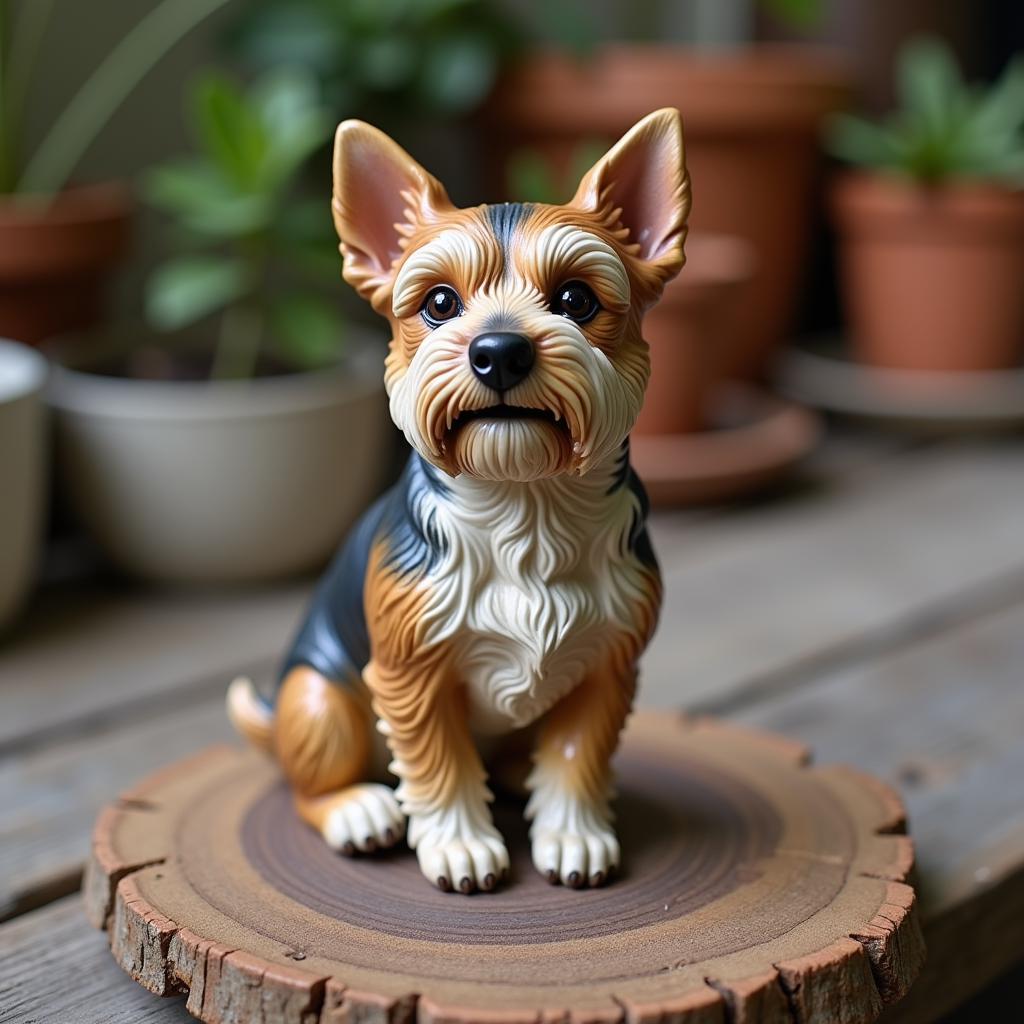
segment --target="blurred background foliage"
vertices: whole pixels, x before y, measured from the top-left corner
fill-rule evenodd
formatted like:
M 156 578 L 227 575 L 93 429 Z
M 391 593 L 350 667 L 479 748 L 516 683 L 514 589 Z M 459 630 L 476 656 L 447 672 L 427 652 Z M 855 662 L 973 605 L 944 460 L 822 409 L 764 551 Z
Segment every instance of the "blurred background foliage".
M 219 317 L 218 339 L 211 371 L 214 377 L 243 377 L 253 373 L 261 354 L 271 355 L 290 368 L 311 368 L 330 362 L 344 346 L 344 321 L 332 297 L 318 293 L 316 286 L 336 285 L 338 274 L 336 243 L 324 200 L 295 194 L 295 180 L 306 160 L 330 138 L 334 118 L 319 96 L 318 82 L 296 66 L 267 71 L 245 89 L 221 73 L 209 71 L 195 80 L 190 87 L 186 112 L 197 150 L 194 156 L 169 161 L 150 170 L 144 177 L 144 195 L 171 219 L 170 256 L 156 267 L 146 285 L 146 311 L 151 324 L 163 331 L 183 329 L 212 314 Z
M 334 322 L 370 316 L 337 282 L 339 263 L 326 206 L 329 187 L 328 130 L 289 156 L 288 173 L 274 176 L 263 166 L 283 158 L 254 143 L 262 117 L 248 83 L 305 78 L 304 94 L 329 123 L 354 115 L 380 124 L 441 177 L 459 204 L 496 198 L 486 175 L 487 96 L 509 66 L 550 45 L 585 61 L 605 40 L 686 43 L 709 49 L 769 40 L 821 43 L 846 52 L 863 106 L 875 113 L 890 103 L 890 60 L 911 29 L 930 29 L 953 41 L 968 76 L 991 75 L 1003 66 L 1021 18 L 1020 5 L 1004 0 L 890 5 L 831 0 L 374 0 L 108 0 L 100 7 L 63 0 L 0 0 L 0 48 L 9 54 L 0 71 L 0 187 L 17 187 L 32 154 L 44 153 L 38 186 L 57 187 L 65 180 L 129 178 L 142 182 L 142 194 L 154 211 L 139 218 L 137 257 L 117 279 L 118 309 L 127 317 L 143 310 L 160 329 L 178 329 L 191 321 L 216 318 L 247 295 L 261 297 L 261 332 L 268 350 L 302 367 L 331 356 L 326 336 L 343 337 Z M 832 137 L 833 149 L 852 161 L 926 164 L 967 160 L 973 116 L 911 132 L 904 117 L 877 129 L 849 118 Z M 604 140 L 594 137 L 578 147 L 570 169 L 552 167 L 529 147 L 512 153 L 507 170 L 513 192 L 526 199 L 564 199 Z M 203 68 L 215 70 L 220 89 L 206 87 L 207 114 L 182 95 Z M 827 287 L 810 289 L 826 303 L 824 313 L 811 311 L 809 325 L 836 315 Z M 303 344 L 288 343 L 289 322 L 302 323 Z M 1016 74 L 1001 92 L 1008 110 Z M 997 158 L 1014 166 L 1019 157 L 1008 153 Z M 331 291 L 331 303 L 322 303 L 325 280 Z M 967 110 L 966 91 L 954 103 Z
M 835 116 L 826 135 L 832 154 L 854 164 L 900 172 L 920 181 L 934 183 L 956 178 L 984 179 L 1024 186 L 1024 56 L 1013 57 L 992 87 L 966 83 L 950 47 L 937 38 L 918 38 L 908 43 L 899 56 L 895 71 L 899 108 L 879 123 L 849 114 Z
M 246 65 L 259 70 L 287 65 L 305 68 L 321 82 L 326 101 L 335 111 L 358 111 L 364 116 L 417 118 L 426 115 L 443 119 L 470 113 L 483 102 L 496 80 L 503 62 L 522 48 L 524 33 L 515 19 L 488 0 L 256 0 L 226 34 L 231 49 Z

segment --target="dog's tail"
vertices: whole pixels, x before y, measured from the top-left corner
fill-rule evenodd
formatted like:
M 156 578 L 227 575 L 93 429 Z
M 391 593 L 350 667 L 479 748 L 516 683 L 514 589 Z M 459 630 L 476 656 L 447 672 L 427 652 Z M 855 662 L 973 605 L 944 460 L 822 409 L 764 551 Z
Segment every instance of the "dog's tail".
M 233 680 L 228 689 L 226 703 L 228 716 L 235 729 L 254 746 L 269 753 L 273 748 L 273 732 L 274 712 L 260 697 L 253 686 L 252 681 L 246 677 L 238 677 Z

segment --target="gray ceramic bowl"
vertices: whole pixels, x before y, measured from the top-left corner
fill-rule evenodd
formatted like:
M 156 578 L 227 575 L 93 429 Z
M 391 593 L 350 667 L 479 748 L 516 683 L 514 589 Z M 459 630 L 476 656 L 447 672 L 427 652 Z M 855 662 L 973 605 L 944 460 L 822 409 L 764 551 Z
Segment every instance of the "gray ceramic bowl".
M 242 381 L 138 381 L 69 369 L 65 358 L 54 369 L 48 400 L 54 412 L 60 478 L 78 516 L 116 564 L 133 575 L 166 583 L 229 584 L 271 579 L 316 569 L 332 554 L 347 528 L 380 488 L 391 432 L 382 382 L 383 350 L 377 346 L 367 364 L 328 371 Z

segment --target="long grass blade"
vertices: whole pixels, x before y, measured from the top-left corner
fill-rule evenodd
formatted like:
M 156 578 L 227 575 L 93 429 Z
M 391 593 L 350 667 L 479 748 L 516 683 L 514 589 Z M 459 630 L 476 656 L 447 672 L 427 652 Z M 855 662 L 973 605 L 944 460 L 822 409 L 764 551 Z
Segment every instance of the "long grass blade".
M 84 153 L 106 123 L 153 65 L 197 25 L 231 0 L 164 0 L 134 26 L 89 77 L 55 122 L 26 167 L 18 183 L 18 191 L 52 195 L 64 186 Z

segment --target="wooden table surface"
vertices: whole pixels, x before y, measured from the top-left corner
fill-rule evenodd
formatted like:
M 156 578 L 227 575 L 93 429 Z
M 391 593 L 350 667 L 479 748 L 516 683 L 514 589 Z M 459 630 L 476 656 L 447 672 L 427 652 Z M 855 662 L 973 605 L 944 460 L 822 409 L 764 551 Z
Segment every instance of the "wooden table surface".
M 953 1010 L 1024 960 L 1024 443 L 1018 439 L 915 441 L 850 432 L 833 435 L 794 484 L 767 498 L 735 508 L 657 514 L 652 530 L 668 586 L 662 627 L 645 663 L 642 704 L 704 711 L 787 734 L 812 746 L 821 762 L 846 761 L 884 778 L 904 794 L 918 851 L 918 885 L 930 957 L 917 985 L 887 1021 L 929 1021 Z M 224 685 L 238 671 L 269 675 L 304 604 L 310 582 L 240 593 L 162 593 L 95 576 L 50 584 L 0 648 L 0 921 L 0 1022 L 165 1022 L 190 1020 L 180 999 L 160 1000 L 144 992 L 115 966 L 102 935 L 85 925 L 76 893 L 93 818 L 101 805 L 151 770 L 209 743 L 232 739 L 223 712 Z

